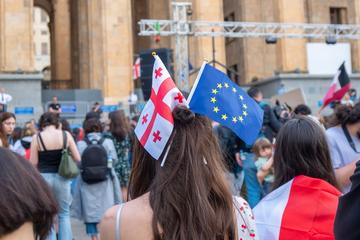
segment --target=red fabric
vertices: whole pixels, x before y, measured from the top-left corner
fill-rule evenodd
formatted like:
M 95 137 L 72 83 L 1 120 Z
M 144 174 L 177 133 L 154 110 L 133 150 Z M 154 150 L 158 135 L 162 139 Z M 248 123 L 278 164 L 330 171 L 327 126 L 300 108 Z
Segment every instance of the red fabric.
M 157 114 L 158 114 L 173 124 L 173 121 L 172 112 L 169 106 L 163 102 L 163 100 L 167 93 L 176 86 L 175 85 L 171 78 L 168 78 L 162 82 L 160 86 L 157 95 L 154 90 L 155 89 L 152 89 L 150 99 L 153 103 L 155 107 L 154 112 L 151 119 L 149 124 L 143 136 L 141 137 L 140 142 L 143 146 L 145 145 L 149 137 L 155 121 Z
M 333 82 L 325 96 L 324 100 L 322 101 L 324 102 L 323 105 L 324 107 L 328 105 L 330 103 L 337 100 L 340 101 L 346 93 L 351 87 L 351 83 L 346 84 L 346 85 L 341 88 L 337 90 L 336 87 L 336 82 Z
M 28 148 L 30 149 L 25 149 L 25 157 L 24 155 L 25 159 L 30 160 L 30 150 L 32 149 Z
M 290 192 L 289 198 L 283 214 L 279 238 L 281 240 L 293 239 L 320 240 L 327 240 L 334 239 L 333 228 L 338 203 L 338 199 L 341 194 L 337 189 L 328 183 L 322 180 L 303 176 L 298 176 L 294 178 Z

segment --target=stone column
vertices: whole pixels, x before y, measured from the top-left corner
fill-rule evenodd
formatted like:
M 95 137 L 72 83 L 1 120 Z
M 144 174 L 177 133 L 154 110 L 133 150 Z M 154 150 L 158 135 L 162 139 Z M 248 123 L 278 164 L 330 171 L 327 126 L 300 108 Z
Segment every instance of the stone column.
M 192 19 L 196 20 L 213 21 L 224 21 L 223 12 L 223 0 L 193 0 L 193 14 Z M 205 59 L 211 61 L 213 57 L 212 48 L 212 37 L 197 37 L 190 40 L 190 50 L 189 54 L 192 64 L 196 67 L 200 67 Z M 215 37 L 215 60 L 225 65 L 226 65 L 225 46 L 225 41 L 223 37 Z M 190 79 L 190 87 L 196 76 L 192 76 Z M 221 67 L 217 65 L 218 68 L 222 69 Z
M 52 87 L 57 88 L 72 88 L 73 86 L 71 79 L 71 42 L 70 9 L 69 0 L 58 0 L 53 2 L 53 13 L 51 13 L 51 21 L 50 25 L 52 37 L 51 38 L 51 83 Z
M 115 103 L 121 100 L 126 101 L 129 94 L 133 87 L 132 73 L 133 55 L 132 23 L 131 0 L 120 0 L 116 1 L 110 0 L 101 0 L 103 7 L 103 16 L 104 52 L 104 91 L 105 101 L 109 103 Z
M 72 12 L 79 15 L 71 17 L 74 21 L 74 26 L 78 31 L 74 45 L 78 46 L 78 52 L 73 57 L 76 62 L 75 65 L 78 73 L 72 75 L 78 78 L 76 81 L 80 88 L 92 88 L 101 89 L 106 103 L 116 103 L 119 101 L 126 100 L 133 86 L 132 75 L 133 48 L 132 33 L 131 3 L 130 0 L 113 1 L 109 0 L 79 0 L 75 6 L 76 10 Z
M 32 25 L 33 21 L 33 1 L 31 0 L 16 1 L 10 0 L 1 0 L 0 3 L 0 71 L 34 71 L 34 58 Z
M 281 39 L 278 43 L 280 58 L 280 64 L 281 62 L 280 70 L 285 71 L 292 71 L 296 69 L 307 70 L 306 51 L 306 39 Z M 279 22 L 290 23 L 306 23 L 304 0 L 290 0 L 292 1 L 284 0 L 278 0 L 279 12 Z

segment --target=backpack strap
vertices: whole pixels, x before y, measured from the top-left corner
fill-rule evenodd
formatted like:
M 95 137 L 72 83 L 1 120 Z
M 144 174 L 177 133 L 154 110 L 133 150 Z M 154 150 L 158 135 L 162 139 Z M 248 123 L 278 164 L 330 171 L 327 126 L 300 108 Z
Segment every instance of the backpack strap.
M 47 150 L 43 141 L 42 136 L 41 138 L 41 133 L 39 133 L 38 136 L 38 140 L 40 140 L 40 144 L 44 151 L 48 151 Z
M 102 145 L 106 138 L 103 136 L 98 140 L 98 144 L 101 145 Z
M 67 149 L 67 135 L 65 131 L 62 131 L 63 137 L 63 149 Z

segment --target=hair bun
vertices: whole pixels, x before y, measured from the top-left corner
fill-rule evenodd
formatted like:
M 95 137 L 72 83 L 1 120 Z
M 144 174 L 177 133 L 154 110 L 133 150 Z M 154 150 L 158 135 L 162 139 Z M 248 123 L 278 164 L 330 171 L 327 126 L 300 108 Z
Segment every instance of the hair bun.
M 174 119 L 180 122 L 185 123 L 189 123 L 193 121 L 195 117 L 195 113 L 193 112 L 185 106 L 177 106 L 173 111 L 173 115 Z

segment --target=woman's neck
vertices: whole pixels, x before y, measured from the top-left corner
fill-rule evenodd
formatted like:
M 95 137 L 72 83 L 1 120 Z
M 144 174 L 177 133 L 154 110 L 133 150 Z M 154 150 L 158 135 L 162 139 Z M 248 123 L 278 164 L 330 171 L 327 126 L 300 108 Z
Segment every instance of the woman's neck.
M 44 126 L 43 131 L 53 130 L 56 130 L 57 129 L 54 125 L 50 125 L 45 127 Z
M 16 230 L 15 231 L 0 238 L 0 240 L 19 240 L 17 239 L 26 240 L 35 240 L 33 225 L 32 223 L 28 222 L 26 223 L 25 223 Z

